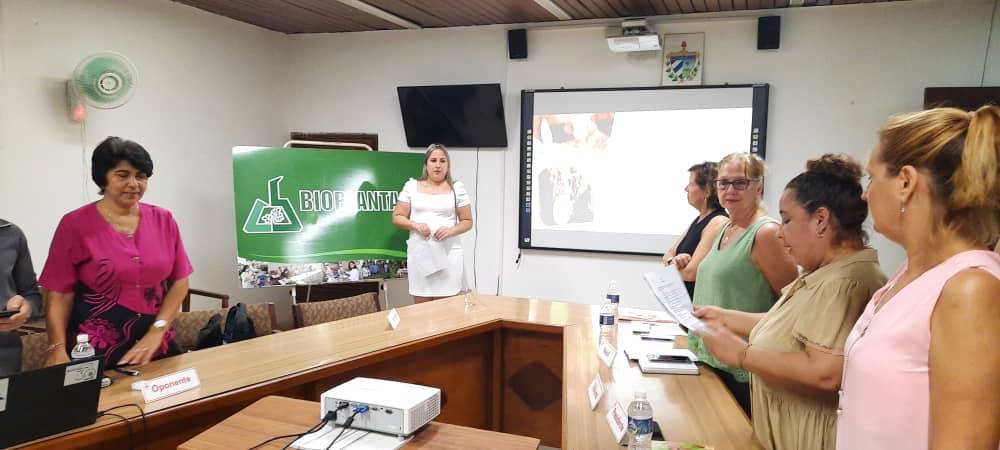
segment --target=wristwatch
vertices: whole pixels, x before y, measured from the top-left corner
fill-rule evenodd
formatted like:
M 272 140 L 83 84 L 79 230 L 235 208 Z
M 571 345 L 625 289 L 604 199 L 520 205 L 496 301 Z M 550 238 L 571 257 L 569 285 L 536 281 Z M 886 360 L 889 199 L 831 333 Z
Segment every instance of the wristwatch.
M 167 326 L 167 321 L 162 319 L 158 319 L 160 320 L 156 320 L 153 324 L 152 327 L 158 330 L 164 330 Z

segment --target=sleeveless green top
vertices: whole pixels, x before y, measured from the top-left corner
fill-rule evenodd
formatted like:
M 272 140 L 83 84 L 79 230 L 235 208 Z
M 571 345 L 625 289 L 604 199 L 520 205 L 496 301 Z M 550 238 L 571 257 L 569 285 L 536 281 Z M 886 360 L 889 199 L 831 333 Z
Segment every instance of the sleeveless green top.
M 693 304 L 701 306 L 713 305 L 723 308 L 755 313 L 768 312 L 777 299 L 764 275 L 751 262 L 751 252 L 757 232 L 762 225 L 769 223 L 777 223 L 773 218 L 763 217 L 754 223 L 734 242 L 724 249 L 719 250 L 721 238 L 732 223 L 728 222 L 717 236 L 710 251 L 698 267 Z M 689 337 L 689 348 L 700 360 L 713 367 L 731 373 L 739 382 L 749 382 L 749 374 L 744 370 L 728 366 L 718 360 L 708 351 L 700 337 L 692 333 Z

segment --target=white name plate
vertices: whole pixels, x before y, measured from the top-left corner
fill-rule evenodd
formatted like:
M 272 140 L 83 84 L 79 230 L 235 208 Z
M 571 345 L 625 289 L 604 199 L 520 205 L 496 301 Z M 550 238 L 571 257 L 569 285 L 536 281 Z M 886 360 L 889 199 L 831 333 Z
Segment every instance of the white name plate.
M 150 380 L 140 389 L 145 403 L 149 403 L 158 400 L 184 392 L 196 388 L 200 386 L 200 380 L 197 375 L 196 370 L 192 368 Z
M 390 325 L 393 330 L 394 330 L 399 326 L 401 319 L 396 308 L 392 308 L 388 314 L 387 318 Z
M 611 367 L 617 353 L 617 349 L 612 345 L 606 342 L 602 342 L 598 349 L 598 355 L 600 359 L 607 367 Z
M 628 427 L 628 419 L 627 414 L 623 407 L 617 401 L 613 408 L 611 408 L 607 414 L 606 418 L 612 433 L 615 438 L 615 441 L 620 443 L 625 435 Z
M 590 402 L 592 411 L 596 407 L 605 392 L 604 388 L 603 383 L 599 374 L 595 376 L 595 377 L 588 389 L 588 395 Z

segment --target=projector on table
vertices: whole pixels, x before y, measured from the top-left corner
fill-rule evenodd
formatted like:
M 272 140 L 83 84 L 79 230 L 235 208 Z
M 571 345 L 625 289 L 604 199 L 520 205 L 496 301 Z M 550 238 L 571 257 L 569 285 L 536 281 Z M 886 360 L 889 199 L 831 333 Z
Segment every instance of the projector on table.
M 361 429 L 401 436 L 409 436 L 440 414 L 441 398 L 441 389 L 392 381 L 359 377 L 331 389 L 321 394 L 321 418 L 329 412 L 334 411 L 346 404 L 346 407 L 337 413 L 334 424 L 342 425 L 358 407 L 368 406 L 368 411 L 356 415 L 351 428 Z

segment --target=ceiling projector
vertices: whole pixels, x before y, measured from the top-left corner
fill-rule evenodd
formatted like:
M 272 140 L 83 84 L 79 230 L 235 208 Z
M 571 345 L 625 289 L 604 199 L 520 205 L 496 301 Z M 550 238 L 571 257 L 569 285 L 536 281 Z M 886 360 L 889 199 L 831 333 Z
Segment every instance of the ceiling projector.
M 659 35 L 649 27 L 645 19 L 636 19 L 632 20 L 627 20 L 622 23 L 620 34 L 607 37 L 607 41 L 609 48 L 612 52 L 633 52 L 661 50 L 661 44 Z

